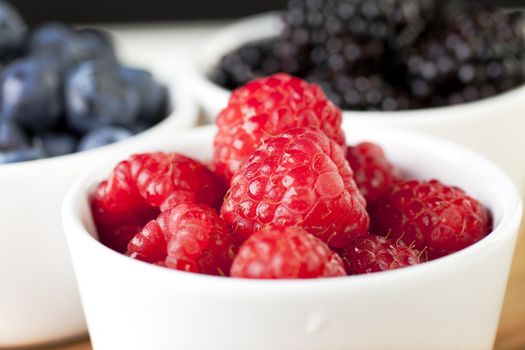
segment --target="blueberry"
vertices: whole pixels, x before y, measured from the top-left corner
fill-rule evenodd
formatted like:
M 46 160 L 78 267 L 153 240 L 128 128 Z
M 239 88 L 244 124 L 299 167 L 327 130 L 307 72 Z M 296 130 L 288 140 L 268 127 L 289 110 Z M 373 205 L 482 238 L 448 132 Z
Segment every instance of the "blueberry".
M 78 142 L 77 138 L 73 135 L 67 133 L 53 132 L 49 132 L 43 134 L 39 137 L 42 143 L 45 152 L 47 156 L 52 157 L 73 153 L 76 151 L 77 146 Z
M 0 123 L 0 151 L 12 150 L 25 147 L 29 145 L 28 139 L 24 132 L 15 124 L 8 122 Z
M 0 164 L 19 162 L 33 160 L 43 158 L 44 154 L 42 146 L 40 142 L 34 142 L 34 144 L 30 144 L 29 140 L 22 130 L 12 123 L 5 122 L 0 124 Z
M 106 61 L 96 60 L 83 62 L 75 68 L 67 77 L 65 93 L 66 99 L 66 119 L 70 128 L 78 132 L 86 132 L 106 126 L 118 126 L 131 127 L 136 121 L 138 114 L 138 103 L 137 92 L 126 84 L 115 65 Z
M 110 144 L 123 140 L 132 136 L 133 134 L 128 130 L 124 128 L 118 127 L 104 127 L 92 131 L 87 134 L 81 139 L 78 147 L 78 151 L 83 151 L 91 149 L 96 148 Z
M 76 36 L 81 46 L 82 51 L 81 56 L 81 60 L 99 59 L 103 59 L 111 61 L 115 61 L 117 60 L 113 42 L 108 32 L 92 28 L 83 28 L 75 31 Z
M 28 129 L 32 131 L 39 131 L 47 129 L 53 126 L 59 120 L 63 107 L 63 102 L 61 92 L 61 82 L 58 73 L 45 61 L 35 57 L 29 57 L 17 60 L 8 65 L 2 74 L 0 81 L 0 91 L 2 100 L 1 113 L 2 118 L 15 122 L 20 126 Z
M 125 80 L 131 87 L 137 91 L 140 103 L 138 119 L 148 125 L 153 125 L 157 123 L 165 117 L 166 113 L 168 96 L 168 92 L 165 86 L 156 81 L 150 72 L 140 69 L 125 67 L 121 67 L 121 73 Z
M 32 32 L 29 39 L 29 53 L 33 55 L 50 57 L 52 62 L 55 62 L 56 68 L 64 72 L 82 60 L 82 56 L 83 48 L 74 31 L 66 25 L 61 23 L 51 22 L 42 25 Z
M 0 164 L 12 163 L 28 161 L 40 159 L 44 158 L 45 154 L 41 145 L 36 144 L 28 147 L 19 148 L 14 150 L 0 151 Z
M 140 121 L 139 121 L 129 128 L 130 131 L 134 134 L 138 134 L 144 131 L 145 131 L 151 127 L 151 124 Z
M 26 30 L 26 26 L 22 18 L 16 10 L 8 3 L 4 1 L 0 1 L 0 60 L 4 61 L 11 59 L 16 51 L 22 46 Z

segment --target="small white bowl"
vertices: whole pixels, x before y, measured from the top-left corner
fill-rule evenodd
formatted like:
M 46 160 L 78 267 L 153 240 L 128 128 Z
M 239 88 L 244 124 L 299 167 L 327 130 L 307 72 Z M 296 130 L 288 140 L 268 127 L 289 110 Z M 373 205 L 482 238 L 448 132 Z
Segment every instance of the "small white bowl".
M 455 106 L 406 111 L 387 112 L 345 111 L 344 117 L 356 123 L 362 123 L 371 127 L 380 126 L 392 126 L 415 130 L 451 140 L 471 148 L 483 154 L 503 168 L 521 189 L 525 191 L 525 139 L 525 85 L 497 96 L 478 101 Z M 218 112 L 227 105 L 230 92 L 209 80 L 207 75 L 224 54 L 245 43 L 260 39 L 277 35 L 282 30 L 282 24 L 277 14 L 264 14 L 248 18 L 221 30 L 208 38 L 187 62 L 186 79 L 196 99 L 203 107 L 209 120 L 213 121 Z
M 191 97 L 185 91 L 185 86 L 172 80 L 164 80 L 171 92 L 173 111 L 166 119 L 148 130 L 121 142 L 89 151 L 52 158 L 20 163 L 0 165 L 0 211 L 2 215 L 0 222 L 0 238 L 2 250 L 0 257 L 0 348 L 24 346 L 56 341 L 85 334 L 86 328 L 77 288 L 61 223 L 60 210 L 65 192 L 76 178 L 116 155 L 127 154 L 135 147 L 154 143 L 159 139 L 168 139 L 186 129 L 197 125 L 198 109 Z
M 398 270 L 358 276 L 312 280 L 248 280 L 201 275 L 171 270 L 134 260 L 109 249 L 98 242 L 88 203 L 88 194 L 100 180 L 107 176 L 118 160 L 79 180 L 69 191 L 63 205 L 63 221 L 93 346 L 98 350 L 120 349 L 250 350 L 423 349 L 492 349 L 523 206 L 515 186 L 499 168 L 484 158 L 462 147 L 430 137 L 401 131 L 356 127 L 347 122 L 344 128 L 351 142 L 371 140 L 381 144 L 392 161 L 406 173 L 419 178 L 437 178 L 446 183 L 460 186 L 490 209 L 494 219 L 494 231 L 485 238 L 464 250 L 434 261 Z M 208 126 L 190 131 L 154 150 L 175 150 L 204 161 L 210 160 L 215 127 Z

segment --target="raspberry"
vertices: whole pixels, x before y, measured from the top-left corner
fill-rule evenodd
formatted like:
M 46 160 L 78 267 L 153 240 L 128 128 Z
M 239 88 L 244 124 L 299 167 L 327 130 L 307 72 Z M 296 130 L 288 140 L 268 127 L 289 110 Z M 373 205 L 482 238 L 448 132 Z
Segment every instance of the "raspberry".
M 254 80 L 233 92 L 227 107 L 220 113 L 217 120 L 218 132 L 215 139 L 215 145 L 214 164 L 217 172 L 229 180 L 242 164 L 258 146 L 270 137 L 278 135 L 285 131 L 293 128 L 310 126 L 319 128 L 328 136 L 344 147 L 345 139 L 341 126 L 342 119 L 340 110 L 328 100 L 322 91 L 318 86 L 290 76 L 285 74 L 277 74 L 270 77 Z
M 375 201 L 381 194 L 387 190 L 396 182 L 401 180 L 401 175 L 398 169 L 393 166 L 388 160 L 381 147 L 375 144 L 368 142 L 364 142 L 347 148 L 347 159 L 354 174 L 354 179 L 360 191 L 366 199 L 368 205 Z
M 238 171 L 232 180 L 230 189 L 221 208 L 221 215 L 234 233 L 238 242 L 242 242 L 254 232 L 269 224 L 280 226 L 300 226 L 332 247 L 342 248 L 350 243 L 355 238 L 368 233 L 369 219 L 365 207 L 365 200 L 359 192 L 352 176 L 352 172 L 339 145 L 316 128 L 298 128 L 287 131 L 279 136 L 269 138 L 262 143 Z
M 136 180 L 138 190 L 147 203 L 156 207 L 161 207 L 165 201 L 175 196 L 183 196 L 186 194 L 194 194 L 196 202 L 214 207 L 220 206 L 225 190 L 221 180 L 203 164 L 190 158 L 177 153 L 171 153 L 155 152 L 157 153 L 135 154 L 130 159 L 132 166 L 132 176 Z M 165 205 L 163 208 L 167 209 Z
M 128 241 L 149 221 L 155 218 L 159 213 L 159 208 L 164 211 L 180 203 L 192 202 L 205 204 L 218 208 L 221 202 L 225 191 L 221 179 L 214 174 L 201 163 L 176 153 L 158 153 L 136 154 L 118 164 L 108 179 L 100 183 L 96 189 L 91 199 L 91 207 L 101 242 L 111 248 L 121 252 L 125 251 Z
M 349 275 L 360 274 L 390 270 L 421 263 L 419 252 L 399 241 L 395 241 L 384 237 L 372 235 L 368 235 L 357 240 L 352 244 L 344 249 L 341 255 L 345 263 Z
M 342 276 L 346 275 L 343 262 L 337 254 L 329 249 L 327 245 L 300 227 L 275 227 L 264 229 L 255 233 L 240 247 L 239 252 L 232 265 L 231 272 L 232 277 L 268 279 L 284 279 L 330 277 Z
M 107 180 L 102 181 L 95 190 L 91 198 L 91 206 L 93 217 L 101 243 L 119 252 L 124 252 L 129 241 L 148 221 L 154 218 L 158 215 L 159 210 L 147 204 L 141 196 L 138 190 L 131 174 L 131 163 L 127 160 L 119 163 L 115 168 Z
M 226 226 L 213 209 L 206 206 L 189 203 L 178 205 L 171 209 L 160 214 L 158 218 L 149 222 L 140 232 L 135 235 L 129 243 L 127 255 L 133 258 L 179 270 L 214 275 L 226 275 L 229 271 L 234 255 L 234 248 L 231 237 L 227 230 Z
M 395 185 L 375 202 L 370 211 L 372 223 L 372 231 L 380 235 L 388 236 L 393 239 L 399 239 L 421 251 L 426 248 L 429 259 L 434 259 L 460 250 L 478 241 L 491 231 L 491 217 L 489 211 L 459 188 L 444 185 L 435 179 L 427 182 L 414 180 L 399 183 Z

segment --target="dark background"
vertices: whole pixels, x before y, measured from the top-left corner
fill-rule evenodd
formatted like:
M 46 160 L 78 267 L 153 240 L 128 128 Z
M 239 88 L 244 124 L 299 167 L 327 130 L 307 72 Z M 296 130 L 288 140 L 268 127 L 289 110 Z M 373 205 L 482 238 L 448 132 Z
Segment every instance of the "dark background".
M 283 0 L 13 0 L 10 2 L 16 6 L 30 24 L 35 24 L 51 20 L 57 20 L 80 23 L 85 22 L 119 22 L 185 20 L 234 18 L 271 10 L 283 8 L 287 1 Z M 525 0 L 495 0 L 487 2 L 513 7 L 525 6 Z

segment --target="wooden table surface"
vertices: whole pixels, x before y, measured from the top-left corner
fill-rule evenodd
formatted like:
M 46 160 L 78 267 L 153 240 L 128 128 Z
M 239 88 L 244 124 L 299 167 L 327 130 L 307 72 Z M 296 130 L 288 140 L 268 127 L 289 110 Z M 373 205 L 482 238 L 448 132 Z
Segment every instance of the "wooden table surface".
M 505 301 L 502 312 L 500 324 L 495 345 L 495 350 L 521 350 L 525 349 L 525 226 L 521 233 L 516 250 Z M 92 348 L 88 340 L 68 344 L 61 346 L 55 346 L 51 348 L 46 348 L 46 350 L 91 350 Z

